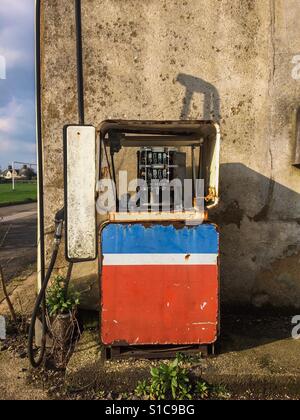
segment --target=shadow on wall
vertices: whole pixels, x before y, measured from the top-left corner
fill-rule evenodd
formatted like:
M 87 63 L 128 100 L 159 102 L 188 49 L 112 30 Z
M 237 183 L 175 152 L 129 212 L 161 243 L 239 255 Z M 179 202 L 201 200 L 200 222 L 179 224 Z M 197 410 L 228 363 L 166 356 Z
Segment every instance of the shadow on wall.
M 202 119 L 207 120 L 213 120 L 219 123 L 220 119 L 220 99 L 219 94 L 216 88 L 210 83 L 200 78 L 196 77 L 187 74 L 179 73 L 176 80 L 183 86 L 185 87 L 185 96 L 183 99 L 183 105 L 180 117 L 182 119 L 188 119 L 190 114 L 193 101 L 194 95 L 199 94 L 204 95 L 203 106 L 203 112 Z
M 221 195 L 220 206 L 212 212 L 211 219 L 220 226 L 221 256 L 221 284 L 223 300 L 223 304 L 240 307 L 244 305 L 250 305 L 254 308 L 264 308 L 273 307 L 292 314 L 300 308 L 300 288 L 299 275 L 300 253 L 300 205 L 299 194 L 245 166 L 239 163 L 228 163 L 220 166 L 220 187 Z
M 220 184 L 221 198 L 220 205 L 212 215 L 212 221 L 216 222 L 220 228 L 221 274 L 221 353 L 251 349 L 291 338 L 292 330 L 295 326 L 291 319 L 300 312 L 300 283 L 299 279 L 300 253 L 300 202 L 298 193 L 251 169 L 241 163 L 227 163 L 220 166 Z M 255 361 L 265 368 L 274 368 L 262 358 Z M 292 342 L 288 349 L 295 350 Z

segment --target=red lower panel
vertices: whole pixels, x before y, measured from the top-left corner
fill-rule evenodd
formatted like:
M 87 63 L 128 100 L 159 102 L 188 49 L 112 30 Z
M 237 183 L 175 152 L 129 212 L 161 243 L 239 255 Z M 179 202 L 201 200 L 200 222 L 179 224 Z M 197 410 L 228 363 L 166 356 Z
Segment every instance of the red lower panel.
M 218 266 L 104 266 L 102 274 L 102 342 L 107 345 L 117 344 L 139 345 L 146 344 L 150 345 L 159 344 L 209 344 L 215 342 L 217 337 L 218 307 Z

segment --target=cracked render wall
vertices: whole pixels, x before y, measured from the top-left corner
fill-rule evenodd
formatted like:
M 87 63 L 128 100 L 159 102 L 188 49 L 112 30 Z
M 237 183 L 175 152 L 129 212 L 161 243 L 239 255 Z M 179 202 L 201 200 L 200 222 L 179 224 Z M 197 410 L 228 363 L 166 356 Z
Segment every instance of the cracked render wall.
M 221 204 L 211 217 L 219 223 L 221 235 L 221 301 L 226 304 L 261 306 L 271 304 L 278 307 L 300 307 L 300 281 L 299 274 L 300 250 L 300 170 L 292 166 L 295 144 L 292 132 L 292 115 L 300 100 L 300 81 L 292 78 L 292 57 L 300 53 L 300 1 L 294 0 L 82 0 L 86 122 L 95 125 L 108 118 L 161 120 L 211 118 L 220 121 L 222 136 L 220 186 L 221 190 Z M 44 0 L 42 10 L 42 102 L 46 235 L 49 252 L 53 215 L 63 204 L 63 183 L 62 128 L 64 124 L 77 122 L 77 114 L 74 7 L 73 0 Z M 93 307 L 98 303 L 98 271 L 96 262 L 76 265 L 75 277 L 86 292 L 86 304 Z M 62 254 L 57 269 L 65 270 Z M 128 156 L 133 165 L 136 158 Z

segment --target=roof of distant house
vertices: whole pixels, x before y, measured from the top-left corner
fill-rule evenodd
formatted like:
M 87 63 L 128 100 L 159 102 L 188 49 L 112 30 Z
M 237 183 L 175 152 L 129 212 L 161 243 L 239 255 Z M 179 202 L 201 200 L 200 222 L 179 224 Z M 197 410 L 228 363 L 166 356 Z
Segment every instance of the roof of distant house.
M 6 176 L 8 173 L 12 173 L 12 168 L 9 168 L 5 170 L 1 173 L 2 176 Z M 14 170 L 17 175 L 19 174 L 20 170 L 16 169 Z

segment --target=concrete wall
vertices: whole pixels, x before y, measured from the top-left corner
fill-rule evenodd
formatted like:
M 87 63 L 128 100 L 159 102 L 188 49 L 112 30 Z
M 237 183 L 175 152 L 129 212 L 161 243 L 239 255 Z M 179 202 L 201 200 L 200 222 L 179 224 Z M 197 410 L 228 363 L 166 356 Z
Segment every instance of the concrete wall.
M 85 69 L 86 122 L 95 125 L 108 118 L 145 119 L 213 118 L 220 121 L 222 133 L 221 168 L 221 204 L 214 216 L 221 228 L 221 270 L 222 302 L 234 304 L 274 305 L 280 307 L 300 307 L 300 276 L 299 271 L 300 253 L 300 170 L 292 167 L 295 144 L 292 134 L 292 111 L 300 103 L 300 81 L 292 78 L 293 56 L 300 53 L 300 1 L 293 0 L 82 0 Z M 62 128 L 64 124 L 77 122 L 77 110 L 75 58 L 74 9 L 72 0 L 44 0 L 43 4 L 42 27 L 43 138 L 45 171 L 45 196 L 47 233 L 51 232 L 53 214 L 63 203 L 63 185 Z M 80 265 L 76 269 L 76 277 L 81 278 L 85 289 L 92 279 L 90 290 L 97 297 L 97 263 Z M 64 263 L 62 257 L 58 267 L 63 269 Z

